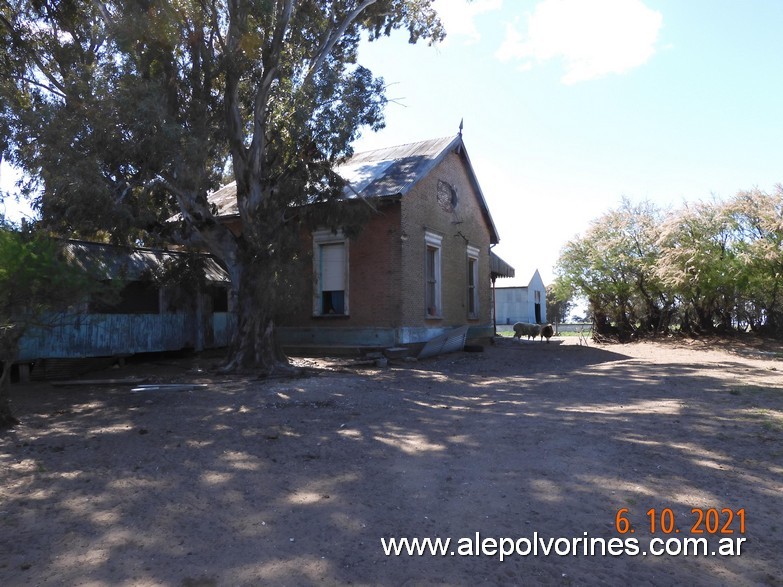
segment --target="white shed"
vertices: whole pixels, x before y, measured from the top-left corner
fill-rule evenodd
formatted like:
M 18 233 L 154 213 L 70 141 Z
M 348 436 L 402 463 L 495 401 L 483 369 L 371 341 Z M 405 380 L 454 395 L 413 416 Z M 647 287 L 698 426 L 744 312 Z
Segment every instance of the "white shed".
M 513 324 L 517 322 L 540 323 L 547 323 L 546 302 L 546 288 L 537 269 L 526 287 L 497 287 L 495 293 L 495 303 L 497 324 Z

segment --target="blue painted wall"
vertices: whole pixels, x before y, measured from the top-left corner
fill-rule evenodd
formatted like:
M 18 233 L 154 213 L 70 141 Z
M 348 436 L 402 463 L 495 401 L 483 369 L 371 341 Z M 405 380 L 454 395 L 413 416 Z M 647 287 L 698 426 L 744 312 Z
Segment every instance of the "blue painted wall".
M 194 346 L 196 333 L 194 321 L 187 314 L 85 314 L 59 316 L 48 321 L 52 326 L 30 329 L 20 341 L 19 361 L 28 361 L 44 358 L 84 358 L 179 350 Z M 210 347 L 215 348 L 227 346 L 233 322 L 226 313 L 214 313 L 213 318 L 214 337 Z

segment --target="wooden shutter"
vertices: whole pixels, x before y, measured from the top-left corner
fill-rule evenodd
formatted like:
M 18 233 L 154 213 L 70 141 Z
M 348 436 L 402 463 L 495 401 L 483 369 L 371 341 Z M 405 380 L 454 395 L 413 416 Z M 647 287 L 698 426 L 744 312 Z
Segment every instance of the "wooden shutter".
M 345 243 L 337 243 L 332 244 L 322 245 L 321 249 L 322 287 L 322 291 L 345 291 Z

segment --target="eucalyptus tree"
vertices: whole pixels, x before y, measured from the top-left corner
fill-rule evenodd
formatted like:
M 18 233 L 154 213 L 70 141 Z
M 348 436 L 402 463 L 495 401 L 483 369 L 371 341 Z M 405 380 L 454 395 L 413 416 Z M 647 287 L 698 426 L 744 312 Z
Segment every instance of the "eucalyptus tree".
M 736 240 L 734 246 L 737 259 L 737 282 L 741 292 L 737 304 L 738 320 L 748 324 L 753 330 L 764 330 L 777 335 L 783 334 L 783 186 L 779 184 L 771 194 L 757 189 L 741 192 L 727 202 L 726 211 L 732 225 Z
M 546 300 L 547 320 L 550 322 L 561 323 L 566 322 L 569 314 L 574 305 L 573 301 L 570 294 L 570 289 L 559 289 L 556 283 L 546 287 Z
M 574 294 L 586 297 L 599 334 L 604 334 L 617 329 L 621 335 L 627 335 L 640 329 L 655 330 L 664 327 L 663 315 L 671 308 L 671 301 L 661 286 L 654 269 L 659 252 L 657 248 L 657 233 L 662 213 L 648 202 L 635 206 L 624 199 L 619 208 L 610 211 L 593 221 L 585 234 L 567 243 L 561 253 L 556 266 L 558 289 L 562 295 L 567 295 L 570 286 Z
M 275 320 L 293 283 L 303 209 L 330 211 L 317 222 L 335 227 L 347 222 L 331 207 L 304 205 L 332 202 L 340 195 L 343 181 L 332 172 L 333 165 L 351 153 L 351 144 L 362 127 L 379 128 L 383 126 L 384 82 L 358 63 L 358 47 L 363 35 L 373 40 L 405 27 L 411 40 L 441 41 L 445 33 L 429 0 L 99 0 L 93 2 L 0 0 L 0 35 L 8 50 L 0 63 L 0 90 L 6 103 L 0 124 L 4 154 L 28 173 L 27 192 L 37 195 L 45 223 L 62 232 L 133 241 L 159 233 L 175 210 L 183 223 L 178 236 L 198 242 L 221 260 L 229 272 L 238 321 L 228 367 L 270 371 L 287 363 L 275 339 Z M 218 220 L 206 196 L 219 185 L 227 168 L 235 179 L 242 232 L 238 235 Z
M 740 265 L 734 245 L 736 237 L 724 204 L 716 200 L 686 205 L 668 217 L 662 227 L 659 242 L 661 252 L 656 273 L 666 288 L 678 297 L 681 315 L 680 320 L 684 330 L 712 331 L 716 326 L 731 328 L 736 306 Z

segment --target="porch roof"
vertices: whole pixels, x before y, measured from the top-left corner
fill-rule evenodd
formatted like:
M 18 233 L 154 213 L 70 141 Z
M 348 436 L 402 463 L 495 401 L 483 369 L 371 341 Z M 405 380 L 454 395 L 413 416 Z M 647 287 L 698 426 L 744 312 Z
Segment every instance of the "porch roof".
M 515 269 L 496 254 L 490 250 L 490 270 L 492 279 L 499 277 L 506 277 L 511 278 L 515 277 Z
M 96 278 L 109 280 L 118 279 L 133 281 L 149 279 L 153 275 L 165 269 L 167 264 L 186 258 L 189 253 L 171 250 L 121 246 L 77 240 L 66 240 L 63 246 L 63 254 L 68 262 L 81 268 Z M 212 282 L 229 282 L 228 274 L 211 255 L 200 253 L 205 280 Z

